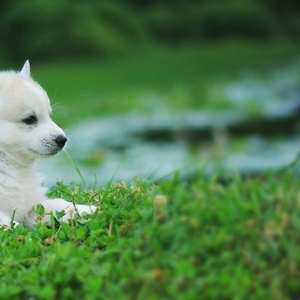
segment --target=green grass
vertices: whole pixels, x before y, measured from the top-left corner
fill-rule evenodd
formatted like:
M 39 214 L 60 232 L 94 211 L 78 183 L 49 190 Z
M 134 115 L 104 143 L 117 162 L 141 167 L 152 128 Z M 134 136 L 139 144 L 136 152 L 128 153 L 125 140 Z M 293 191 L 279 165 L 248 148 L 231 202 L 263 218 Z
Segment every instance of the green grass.
M 299 295 L 300 246 L 299 177 L 290 172 L 279 175 L 267 175 L 263 178 L 243 180 L 237 177 L 223 185 L 213 178 L 205 179 L 201 176 L 187 184 L 178 177 L 157 186 L 135 180 L 131 185 L 118 183 L 99 189 L 86 190 L 77 185 L 69 188 L 60 183 L 50 193 L 50 197 L 64 197 L 77 202 L 93 203 L 99 206 L 99 212 L 90 217 L 86 216 L 71 223 L 50 228 L 38 223 L 31 231 L 20 226 L 8 231 L 0 230 L 1 247 L 0 278 L 0 299 L 7 299 L 276 299 L 293 299 Z
M 279 64 L 284 64 L 298 59 L 300 51 L 300 45 L 279 42 L 262 45 L 254 44 L 228 43 L 213 45 L 183 46 L 176 48 L 151 48 L 143 53 L 134 54 L 126 59 L 109 62 L 92 61 L 70 62 L 60 62 L 41 65 L 32 65 L 32 73 L 35 79 L 39 81 L 47 91 L 54 105 L 60 107 L 55 110 L 54 118 L 60 124 L 65 126 L 73 123 L 80 119 L 98 116 L 105 114 L 125 112 L 131 110 L 145 112 L 162 109 L 193 109 L 216 105 L 206 91 L 211 85 L 221 82 L 227 82 L 255 69 L 264 72 Z
M 31 229 L 25 229 L 21 225 L 9 230 L 0 229 L 0 299 L 296 299 L 300 293 L 299 275 L 300 265 L 299 247 L 300 213 L 299 176 L 291 171 L 279 174 L 267 174 L 259 178 L 243 180 L 237 176 L 222 184 L 215 177 L 207 179 L 200 175 L 188 183 L 176 175 L 173 180 L 154 185 L 135 179 L 131 184 L 115 183 L 102 188 L 96 187 L 89 189 L 77 184 L 68 187 L 59 182 L 49 193 L 50 197 L 61 197 L 77 203 L 92 203 L 100 208 L 95 215 L 82 217 L 70 223 L 54 224 L 50 228 L 39 222 Z M 68 125 L 87 117 L 135 109 L 145 111 L 161 103 L 155 102 L 145 103 L 144 96 L 150 93 L 158 94 L 166 106 L 173 109 L 203 107 L 202 89 L 208 84 L 236 78 L 242 70 L 260 69 L 265 70 L 279 63 L 286 63 L 296 58 L 299 52 L 299 46 L 289 45 L 232 45 L 194 48 L 160 49 L 123 61 L 106 63 L 94 62 L 67 63 L 32 66 L 33 76 L 45 87 L 54 103 L 60 103 L 61 108 L 56 110 L 54 115 L 59 123 Z M 183 99 L 177 95 L 183 91 L 195 91 L 196 96 Z

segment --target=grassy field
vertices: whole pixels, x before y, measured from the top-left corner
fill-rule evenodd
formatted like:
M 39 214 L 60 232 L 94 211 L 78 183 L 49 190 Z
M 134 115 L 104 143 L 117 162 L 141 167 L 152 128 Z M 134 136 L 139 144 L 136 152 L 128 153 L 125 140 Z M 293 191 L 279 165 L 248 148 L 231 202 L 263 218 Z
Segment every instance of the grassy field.
M 153 48 L 143 53 L 139 53 L 121 61 L 107 62 L 88 61 L 80 62 L 59 62 L 46 65 L 32 65 L 32 73 L 35 79 L 39 81 L 47 91 L 56 109 L 54 115 L 59 124 L 67 126 L 83 118 L 93 117 L 105 114 L 116 113 L 132 110 L 143 112 L 154 111 L 161 109 L 181 110 L 186 109 L 193 109 L 214 106 L 211 95 L 207 94 L 207 88 L 218 82 L 227 82 L 240 77 L 254 70 L 259 70 L 263 73 L 278 65 L 290 63 L 299 58 L 300 46 L 283 43 L 269 43 L 265 45 L 229 43 L 219 45 L 180 47 L 172 49 L 166 48 Z
M 300 293 L 299 275 L 300 269 L 299 239 L 300 221 L 299 208 L 300 204 L 299 177 L 292 169 L 281 173 L 275 172 L 256 178 L 243 179 L 238 176 L 221 182 L 216 177 L 206 178 L 200 174 L 188 182 L 176 175 L 173 180 L 161 182 L 157 185 L 134 179 L 131 184 L 117 183 L 90 189 L 76 183 L 70 186 L 59 183 L 49 192 L 49 197 L 61 197 L 77 203 L 92 203 L 99 207 L 95 215 L 82 217 L 69 223 L 55 224 L 50 227 L 38 222 L 31 230 L 20 226 L 7 230 L 0 228 L 0 299 L 210 299 L 297 299 Z M 261 46 L 241 45 L 224 45 L 203 48 L 187 47 L 174 50 L 160 49 L 119 62 L 74 62 L 32 66 L 32 74 L 45 88 L 56 105 L 61 105 L 55 111 L 54 116 L 59 123 L 67 126 L 88 117 L 130 110 L 146 111 L 159 104 L 155 102 L 145 103 L 143 95 L 154 93 L 171 109 L 199 108 L 210 103 L 201 89 L 217 81 L 234 79 L 243 72 L 255 68 L 265 70 L 280 63 L 284 64 L 297 58 L 300 46 L 280 44 Z M 190 97 L 173 101 L 179 87 L 193 92 Z
M 100 210 L 94 216 L 81 218 L 69 224 L 54 225 L 50 228 L 38 223 L 31 231 L 20 226 L 8 231 L 1 230 L 0 299 L 7 299 L 276 299 L 296 299 L 300 292 L 299 276 L 300 264 L 299 246 L 300 214 L 299 178 L 290 172 L 279 175 L 270 174 L 261 179 L 242 180 L 237 177 L 223 185 L 213 178 L 205 180 L 200 174 L 197 180 L 188 183 L 175 176 L 172 181 L 164 182 L 158 186 L 143 183 L 136 180 L 130 185 L 119 183 L 100 189 L 87 190 L 77 185 L 69 188 L 60 183 L 50 192 L 50 196 L 62 197 L 79 202 L 85 202 L 97 204 Z

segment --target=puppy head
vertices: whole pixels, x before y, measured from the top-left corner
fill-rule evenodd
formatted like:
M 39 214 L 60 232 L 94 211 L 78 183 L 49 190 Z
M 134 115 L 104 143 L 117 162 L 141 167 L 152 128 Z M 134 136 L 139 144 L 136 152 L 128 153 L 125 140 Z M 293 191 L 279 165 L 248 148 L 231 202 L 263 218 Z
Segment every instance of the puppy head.
M 62 150 L 67 140 L 63 130 L 54 123 L 51 118 L 51 110 L 49 98 L 46 93 L 39 84 L 34 81 L 30 76 L 30 68 L 28 60 L 20 72 L 0 72 L 0 150 L 4 151 L 12 155 L 17 159 L 26 160 L 32 160 L 38 157 L 53 155 Z

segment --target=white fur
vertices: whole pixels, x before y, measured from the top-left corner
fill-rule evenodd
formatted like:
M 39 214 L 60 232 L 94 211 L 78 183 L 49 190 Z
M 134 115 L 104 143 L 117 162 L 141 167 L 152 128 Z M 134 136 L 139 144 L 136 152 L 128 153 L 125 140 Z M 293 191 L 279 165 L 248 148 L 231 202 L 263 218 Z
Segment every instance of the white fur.
M 20 72 L 9 71 L 5 72 L 0 72 L 0 224 L 10 226 L 12 219 L 16 223 L 21 223 L 27 227 L 32 227 L 35 222 L 36 216 L 34 209 L 38 204 L 42 204 L 46 212 L 45 221 L 49 221 L 48 213 L 65 210 L 66 214 L 61 221 L 66 221 L 75 215 L 76 209 L 80 213 L 86 212 L 90 213 L 95 210 L 95 206 L 77 205 L 75 209 L 73 204 L 62 199 L 47 200 L 45 196 L 45 189 L 41 187 L 41 179 L 35 170 L 34 165 L 35 160 L 39 157 L 54 155 L 62 149 L 66 140 L 65 133 L 51 120 L 51 110 L 49 98 L 41 86 L 31 78 L 29 61 L 26 62 Z

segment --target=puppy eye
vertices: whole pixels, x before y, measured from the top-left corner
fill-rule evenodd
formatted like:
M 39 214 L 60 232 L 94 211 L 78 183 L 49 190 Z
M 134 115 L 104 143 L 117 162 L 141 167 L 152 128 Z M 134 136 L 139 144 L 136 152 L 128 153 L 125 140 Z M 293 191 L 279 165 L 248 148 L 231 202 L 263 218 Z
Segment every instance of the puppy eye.
M 32 115 L 33 116 L 30 116 L 22 120 L 22 122 L 26 124 L 27 125 L 32 125 L 37 123 L 37 119 L 36 117 Z

